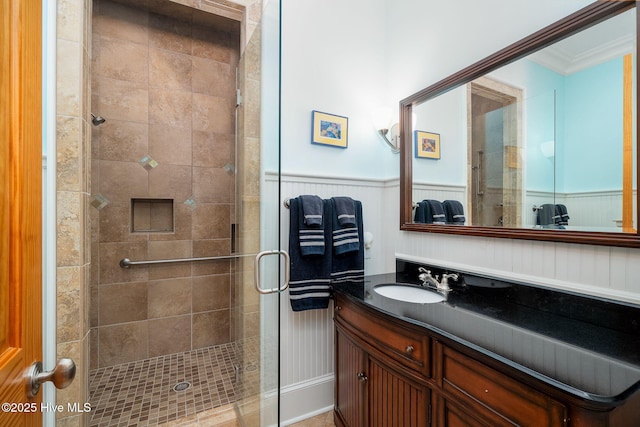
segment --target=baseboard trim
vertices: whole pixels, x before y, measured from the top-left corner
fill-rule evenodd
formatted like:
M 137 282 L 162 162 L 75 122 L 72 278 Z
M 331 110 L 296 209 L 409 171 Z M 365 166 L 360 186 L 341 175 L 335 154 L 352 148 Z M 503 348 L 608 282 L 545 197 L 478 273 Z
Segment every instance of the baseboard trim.
M 334 391 L 335 379 L 333 374 L 329 374 L 314 379 L 283 387 L 281 391 L 281 426 L 287 426 L 334 409 Z

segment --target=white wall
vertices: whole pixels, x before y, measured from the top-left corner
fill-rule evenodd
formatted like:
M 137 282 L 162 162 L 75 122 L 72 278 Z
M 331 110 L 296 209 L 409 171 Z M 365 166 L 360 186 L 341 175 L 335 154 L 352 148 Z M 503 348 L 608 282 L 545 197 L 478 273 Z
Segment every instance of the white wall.
M 385 51 L 385 0 L 292 0 L 283 2 L 282 57 L 282 167 L 284 171 L 300 174 L 381 178 L 397 174 L 398 155 L 392 154 L 376 133 L 370 116 L 377 106 L 384 103 L 386 96 L 385 80 L 387 55 Z M 349 117 L 348 149 L 311 145 L 311 120 L 312 110 Z
M 363 201 L 366 228 L 376 228 L 375 243 L 370 255 L 376 262 L 367 262 L 367 273 L 393 272 L 398 254 L 447 266 L 481 272 L 640 303 L 640 250 L 611 247 L 403 232 L 399 231 L 399 159 L 378 138 L 369 119 L 370 113 L 380 103 L 396 107 L 399 100 L 425 87 L 588 4 L 589 0 L 462 0 L 454 2 L 439 2 L 419 0 L 361 0 L 339 1 L 284 0 L 283 5 L 282 86 L 282 169 L 284 174 L 283 197 L 293 197 L 299 194 L 350 195 Z M 323 408 L 333 399 L 331 383 L 333 347 L 330 312 L 301 315 L 286 309 L 282 315 L 284 364 L 282 375 L 284 388 L 293 391 L 283 396 L 284 419 L 296 419 Z M 347 150 L 311 145 L 311 113 L 313 109 L 349 117 L 349 146 Z M 311 396 L 318 401 L 315 409 L 310 408 L 297 396 Z M 319 394 L 299 392 L 307 384 Z M 284 214 L 282 226 L 287 229 L 287 218 Z M 319 343 L 315 347 L 304 343 Z

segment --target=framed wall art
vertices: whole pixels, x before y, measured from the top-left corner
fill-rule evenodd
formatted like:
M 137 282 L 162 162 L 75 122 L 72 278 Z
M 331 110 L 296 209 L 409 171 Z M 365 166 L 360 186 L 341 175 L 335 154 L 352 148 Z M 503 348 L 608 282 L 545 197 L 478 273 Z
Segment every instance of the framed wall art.
M 348 119 L 349 118 L 313 110 L 312 113 L 312 143 L 331 146 L 341 148 L 347 148 L 348 123 Z
M 416 130 L 414 131 L 415 151 L 415 158 L 423 158 L 440 159 L 440 134 Z

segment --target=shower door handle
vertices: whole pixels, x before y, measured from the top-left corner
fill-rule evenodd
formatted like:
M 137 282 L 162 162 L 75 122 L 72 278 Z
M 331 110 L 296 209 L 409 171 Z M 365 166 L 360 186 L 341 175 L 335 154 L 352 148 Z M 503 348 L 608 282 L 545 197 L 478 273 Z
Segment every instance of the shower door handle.
M 290 262 L 289 254 L 283 250 L 268 250 L 260 252 L 256 255 L 254 269 L 255 276 L 254 277 L 254 281 L 256 289 L 260 294 L 270 294 L 284 291 L 288 288 L 290 275 Z M 260 262 L 263 257 L 269 255 L 277 255 L 283 257 L 285 266 L 284 275 L 284 283 L 280 287 L 263 289 L 260 282 L 261 271 Z
M 482 161 L 483 150 L 478 150 L 477 157 L 477 166 L 476 166 L 472 168 L 476 171 L 476 195 L 481 196 L 485 193 L 481 189 Z

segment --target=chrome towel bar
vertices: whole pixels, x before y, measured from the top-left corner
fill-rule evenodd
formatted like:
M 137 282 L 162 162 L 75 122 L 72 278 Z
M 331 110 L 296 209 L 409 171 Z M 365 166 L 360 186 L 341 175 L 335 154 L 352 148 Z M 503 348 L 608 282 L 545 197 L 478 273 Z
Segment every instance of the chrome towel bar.
M 124 258 L 120 260 L 119 264 L 121 268 L 128 268 L 132 266 L 137 266 L 158 264 L 173 263 L 185 262 L 208 261 L 218 260 L 233 259 L 244 257 L 255 257 L 257 254 L 239 254 L 237 255 L 220 256 L 212 257 L 181 258 L 173 259 L 150 260 L 144 261 L 132 261 L 128 258 Z

